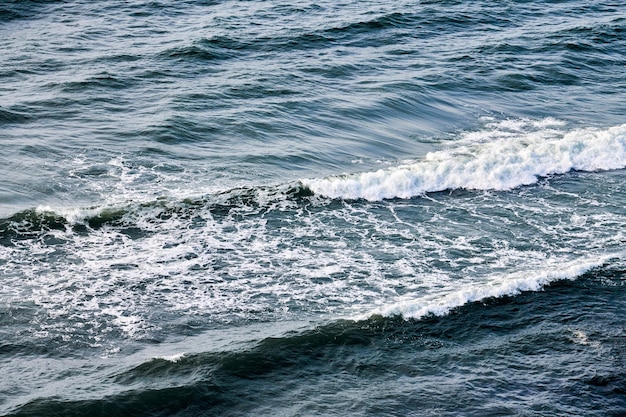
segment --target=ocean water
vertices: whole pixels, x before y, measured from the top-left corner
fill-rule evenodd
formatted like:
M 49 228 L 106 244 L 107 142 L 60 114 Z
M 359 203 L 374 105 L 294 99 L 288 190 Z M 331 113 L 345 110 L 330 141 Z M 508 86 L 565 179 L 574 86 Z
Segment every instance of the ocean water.
M 0 10 L 0 416 L 626 416 L 626 4 L 611 0 L 343 1 L 20 1 L 2 0 Z

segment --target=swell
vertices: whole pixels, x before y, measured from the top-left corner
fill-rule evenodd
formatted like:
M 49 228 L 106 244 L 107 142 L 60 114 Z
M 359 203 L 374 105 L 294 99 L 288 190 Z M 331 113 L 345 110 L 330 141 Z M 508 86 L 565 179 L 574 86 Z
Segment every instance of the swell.
M 0 125 L 5 124 L 10 124 L 25 123 L 30 121 L 31 117 L 21 112 L 11 111 L 0 107 Z
M 458 402 L 452 397 L 445 411 L 451 413 L 465 412 L 469 415 L 484 415 L 499 409 L 488 397 L 494 394 L 494 384 L 507 390 L 508 401 L 528 408 L 529 392 L 523 387 L 529 377 L 542 384 L 557 383 L 561 390 L 547 384 L 543 395 L 554 396 L 553 413 L 571 403 L 592 415 L 618 415 L 626 388 L 626 369 L 615 357 L 625 350 L 620 308 L 625 308 L 620 285 L 626 276 L 623 268 L 608 266 L 585 272 L 575 280 L 555 281 L 540 292 L 526 291 L 518 295 L 491 298 L 461 306 L 445 316 L 428 315 L 419 319 L 405 320 L 398 316 L 387 317 L 375 316 L 360 321 L 338 320 L 311 329 L 263 339 L 254 346 L 240 350 L 177 355 L 170 358 L 153 358 L 108 377 L 108 382 L 120 393 L 89 399 L 40 398 L 29 402 L 8 415 L 90 416 L 129 415 L 145 416 L 239 415 L 270 410 L 275 413 L 290 404 L 294 415 L 312 413 L 311 407 L 321 407 L 319 396 L 302 398 L 302 394 L 325 390 L 327 400 L 336 399 L 327 393 L 332 389 L 365 395 L 372 383 L 382 384 L 389 390 L 398 389 L 393 381 L 401 380 L 405 384 L 436 384 L 441 375 L 460 378 L 476 388 L 466 393 L 476 401 Z M 377 394 L 373 398 L 349 403 L 366 415 L 375 415 L 370 406 L 382 400 Z M 410 395 L 420 395 L 423 401 L 433 401 L 431 388 L 414 389 Z M 336 403 L 326 412 L 333 416 L 345 413 L 347 404 Z M 548 369 L 546 375 L 537 370 L 543 365 L 554 367 L 560 359 L 566 364 L 560 368 Z M 531 372 L 523 366 L 529 362 L 540 367 Z M 487 359 L 492 373 L 482 372 Z M 586 363 L 599 355 L 601 360 L 594 364 Z M 415 404 L 426 412 L 429 404 Z M 514 373 L 513 383 L 502 385 Z M 607 311 L 607 299 L 612 307 Z
M 49 2 L 42 0 L 34 0 L 14 1 L 8 0 L 10 1 L 3 1 L 0 5 L 0 22 L 10 22 L 16 20 L 36 18 L 41 15 L 42 11 L 41 9 L 45 9 L 49 4 Z
M 254 53 L 283 52 L 312 50 L 319 51 L 334 46 L 344 44 L 353 47 L 373 47 L 399 44 L 404 39 L 411 39 L 415 37 L 435 37 L 444 32 L 456 31 L 460 27 L 489 27 L 495 24 L 505 24 L 508 20 L 497 23 L 495 15 L 490 18 L 475 17 L 468 13 L 442 14 L 432 9 L 426 8 L 420 13 L 395 12 L 379 13 L 371 17 L 367 15 L 355 16 L 354 21 L 338 21 L 315 30 L 297 28 L 293 28 L 284 33 L 267 36 L 259 36 L 245 39 L 232 36 L 220 35 L 195 40 L 189 45 L 172 48 L 162 52 L 159 57 L 180 60 L 221 61 L 244 57 Z M 297 11 L 296 16 L 303 11 Z
M 62 93 L 83 93 L 87 91 L 95 91 L 106 92 L 110 90 L 122 90 L 131 87 L 131 85 L 128 81 L 104 72 L 95 76 L 86 79 L 82 81 L 71 81 L 60 84 L 51 84 L 46 87 L 52 88 L 59 87 Z
M 609 20 L 600 19 L 594 22 L 588 20 L 571 23 L 563 23 L 546 32 L 544 23 L 550 16 L 544 16 L 535 20 L 510 23 L 498 28 L 498 36 L 491 36 L 486 28 L 494 29 L 493 25 L 486 24 L 481 27 L 479 41 L 469 48 L 464 45 L 445 51 L 451 69 L 428 77 L 428 81 L 439 90 L 470 90 L 488 93 L 496 91 L 512 93 L 534 91 L 540 94 L 553 87 L 585 87 L 593 85 L 603 85 L 603 91 L 617 92 L 622 84 L 619 68 L 622 64 L 619 57 L 626 51 L 626 46 L 623 41 L 624 19 L 620 18 Z M 522 25 L 526 27 L 521 37 L 519 29 Z M 476 37 L 475 33 L 468 33 L 468 38 Z M 538 61 L 537 56 L 543 57 Z
M 189 45 L 169 49 L 162 52 L 158 57 L 178 60 L 223 61 L 238 58 L 242 58 L 257 53 L 294 52 L 311 50 L 320 51 L 335 45 L 346 44 L 353 46 L 371 46 L 393 44 L 398 41 L 397 36 L 409 36 L 409 33 L 396 33 L 412 29 L 422 19 L 418 16 L 410 13 L 391 12 L 353 22 L 338 21 L 333 25 L 315 30 L 292 28 L 285 33 L 277 34 L 273 36 L 258 36 L 244 39 L 231 36 L 220 35 L 196 40 Z M 379 34 L 388 32 L 384 37 Z

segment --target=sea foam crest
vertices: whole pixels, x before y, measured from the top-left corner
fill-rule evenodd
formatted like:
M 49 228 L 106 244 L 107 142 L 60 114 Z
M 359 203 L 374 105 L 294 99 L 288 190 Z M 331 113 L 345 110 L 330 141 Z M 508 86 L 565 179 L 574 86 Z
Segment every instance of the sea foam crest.
M 411 318 L 416 319 L 432 314 L 439 316 L 448 314 L 451 310 L 473 302 L 494 298 L 517 295 L 526 291 L 538 291 L 550 283 L 561 280 L 573 280 L 595 268 L 600 267 L 616 257 L 612 255 L 607 255 L 592 259 L 585 259 L 563 263 L 558 262 L 554 265 L 550 265 L 545 268 L 529 271 L 518 272 L 510 275 L 495 278 L 486 282 L 463 285 L 455 291 L 443 294 L 438 293 L 416 298 L 401 300 L 377 309 L 369 314 L 387 316 L 395 316 L 399 315 L 407 319 Z
M 519 186 L 533 184 L 541 177 L 553 174 L 562 174 L 572 170 L 596 171 L 626 168 L 626 124 L 603 129 L 589 128 L 572 130 L 568 132 L 561 130 L 562 123 L 521 123 L 512 127 L 510 123 L 489 124 L 485 131 L 467 134 L 449 149 L 429 153 L 420 161 L 371 172 L 302 180 L 302 184 L 317 194 L 332 198 L 378 200 L 389 198 L 408 198 L 426 193 L 455 189 L 498 190 L 509 190 Z

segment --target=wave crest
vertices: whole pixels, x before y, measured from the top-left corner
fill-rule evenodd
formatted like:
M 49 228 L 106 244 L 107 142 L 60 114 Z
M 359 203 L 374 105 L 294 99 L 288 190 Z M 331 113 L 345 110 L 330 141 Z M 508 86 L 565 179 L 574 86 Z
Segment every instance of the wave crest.
M 556 174 L 563 174 L 573 170 L 596 171 L 626 168 L 626 124 L 603 129 L 589 128 L 562 132 L 557 121 L 547 122 L 529 123 L 500 123 L 491 125 L 489 130 L 467 135 L 458 142 L 456 147 L 429 153 L 419 161 L 373 172 L 347 174 L 319 179 L 305 179 L 301 182 L 314 193 L 328 197 L 344 199 L 363 199 L 373 201 L 394 198 L 409 198 L 432 192 L 459 189 L 488 190 L 509 190 L 521 186 L 536 183 L 540 177 Z
M 457 290 L 441 296 L 437 294 L 419 298 L 400 301 L 375 310 L 370 314 L 388 317 L 395 316 L 401 316 L 406 319 L 420 319 L 428 315 L 443 316 L 464 305 L 493 298 L 499 298 L 507 296 L 514 296 L 527 291 L 537 291 L 554 282 L 564 280 L 574 280 L 595 269 L 607 265 L 611 260 L 620 259 L 622 255 L 615 256 L 608 255 L 594 259 L 584 259 L 562 264 L 554 265 L 549 268 L 515 273 L 510 276 L 502 277 L 489 282 L 476 285 L 464 286 Z

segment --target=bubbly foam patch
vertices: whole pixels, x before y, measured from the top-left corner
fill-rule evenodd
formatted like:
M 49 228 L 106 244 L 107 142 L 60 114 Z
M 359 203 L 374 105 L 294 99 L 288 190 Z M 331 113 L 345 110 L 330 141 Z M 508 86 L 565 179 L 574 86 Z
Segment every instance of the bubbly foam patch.
M 419 161 L 377 171 L 329 177 L 320 179 L 306 179 L 301 182 L 317 194 L 333 198 L 350 199 L 363 199 L 374 201 L 391 198 L 409 198 L 427 193 L 455 189 L 498 190 L 509 190 L 519 186 L 533 184 L 541 177 L 553 174 L 562 174 L 572 170 L 596 171 L 626 168 L 626 124 L 604 129 L 587 128 L 564 131 L 563 123 L 551 118 L 538 122 L 521 120 L 489 123 L 485 130 L 466 134 L 454 145 L 448 149 L 429 153 Z
M 0 247 L 0 298 L 20 325 L 15 328 L 29 328 L 28 337 L 62 343 L 62 348 L 75 344 L 115 353 L 122 340 L 157 340 L 237 324 L 297 320 L 324 320 L 372 313 L 418 317 L 424 314 L 443 314 L 464 303 L 539 288 L 554 280 L 575 277 L 601 257 L 622 250 L 626 228 L 622 175 L 614 176 L 590 175 L 579 178 L 584 194 L 565 185 L 534 189 L 530 192 L 492 193 L 451 199 L 443 195 L 378 203 L 320 198 L 292 198 L 279 187 L 234 190 L 191 201 L 153 198 L 147 204 L 134 193 L 117 208 L 104 198 L 101 206 L 89 209 L 42 207 L 36 212 L 67 218 L 67 227 L 57 227 L 53 220 L 26 229 L 25 234 L 7 233 Z M 517 143 L 529 130 L 545 136 L 551 145 L 566 137 L 559 122 L 494 124 L 487 136 L 463 137 L 456 148 L 487 149 L 491 141 Z M 584 132 L 602 141 L 601 131 L 589 130 L 570 134 L 584 139 Z M 103 220 L 91 228 L 89 218 L 102 215 Z M 142 186 L 142 180 L 135 178 L 129 187 Z M 605 135 L 609 141 L 617 139 L 608 129 Z

